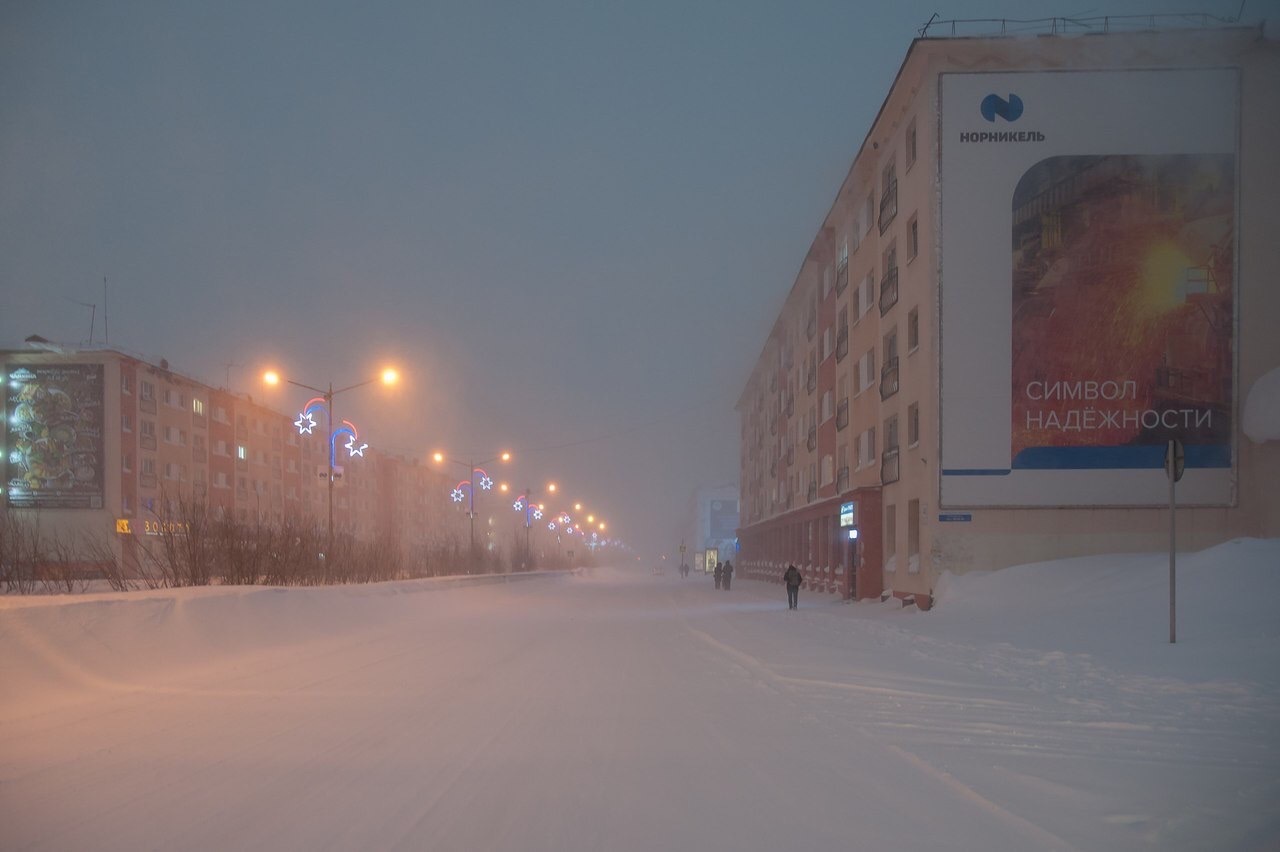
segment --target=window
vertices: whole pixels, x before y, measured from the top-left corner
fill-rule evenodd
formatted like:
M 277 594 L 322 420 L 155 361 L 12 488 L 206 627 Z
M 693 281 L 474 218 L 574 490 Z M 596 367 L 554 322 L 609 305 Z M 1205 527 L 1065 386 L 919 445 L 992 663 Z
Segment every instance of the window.
M 242 445 L 237 445 L 237 458 L 242 461 L 247 460 L 248 456 L 247 448 Z
M 907 415 L 907 440 L 910 447 L 918 446 L 919 440 L 919 414 L 918 403 L 912 403 L 908 406 Z
M 143 400 L 147 400 L 149 401 L 154 400 L 154 385 L 144 380 L 141 384 L 141 391 L 140 395 Z
M 908 353 L 914 352 L 919 346 L 919 317 L 918 308 L 912 308 L 908 315 L 907 322 L 907 343 Z
M 918 231 L 918 215 L 914 213 L 908 222 L 908 263 L 918 255 L 919 246 Z
M 898 342 L 896 327 L 895 325 L 883 339 L 884 355 L 884 361 L 887 364 L 898 356 Z
M 824 486 L 831 484 L 834 480 L 834 461 L 832 456 L 829 454 L 822 457 L 821 474 L 821 484 Z
M 153 439 L 155 438 L 155 423 L 156 422 L 144 419 L 140 421 L 140 434 Z
M 821 403 L 821 422 L 825 423 L 828 420 L 834 415 L 833 393 L 829 390 L 823 392 Z
M 122 471 L 127 472 L 131 472 L 133 468 L 133 455 L 128 453 L 122 455 Z
M 133 514 L 133 503 L 132 496 L 128 494 L 124 494 L 121 501 L 122 511 L 125 514 Z
M 214 409 L 213 419 L 218 422 L 223 423 L 229 423 L 228 416 L 225 407 L 219 406 Z
M 906 130 L 905 141 L 905 157 L 906 169 L 909 171 L 914 164 L 917 158 L 917 130 L 915 118 L 911 120 Z
M 130 395 L 132 394 L 133 384 L 133 377 L 126 373 L 121 373 L 121 390 L 123 394 Z
M 133 431 L 131 414 L 122 414 L 121 419 L 121 427 L 122 431 L 127 433 Z
M 916 499 L 908 501 L 908 571 L 913 573 L 919 571 L 920 506 L 920 501 Z
M 832 329 L 828 327 L 823 331 L 822 342 L 822 349 L 821 360 L 825 361 L 833 353 L 832 336 Z
M 885 451 L 887 452 L 898 448 L 898 416 L 895 414 L 887 418 L 884 422 L 885 431 L 884 438 Z
M 154 458 L 144 457 L 141 463 L 141 472 L 145 475 L 149 475 L 154 476 L 155 472 L 155 462 Z
M 875 302 L 874 296 L 875 290 L 873 273 L 869 272 L 865 278 L 859 290 L 859 297 L 857 312 L 859 318 L 868 312 Z
M 179 477 L 179 466 L 175 463 L 165 463 L 165 473 L 164 475 L 167 480 L 177 480 Z
M 876 221 L 876 211 L 874 197 L 874 190 L 868 194 L 865 201 L 863 214 L 861 220 L 864 235 L 870 232 Z
M 197 416 L 204 416 L 204 405 L 203 401 L 197 398 L 192 398 L 192 412 Z
M 166 388 L 162 390 L 162 402 L 167 405 L 174 405 L 173 395 L 170 389 Z

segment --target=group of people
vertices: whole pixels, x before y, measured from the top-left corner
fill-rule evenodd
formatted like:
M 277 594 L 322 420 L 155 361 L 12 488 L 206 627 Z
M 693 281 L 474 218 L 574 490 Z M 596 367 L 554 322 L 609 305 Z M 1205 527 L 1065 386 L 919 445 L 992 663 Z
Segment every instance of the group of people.
M 794 564 L 789 564 L 783 575 L 783 581 L 786 586 L 788 598 L 788 610 L 798 609 L 798 592 L 803 580 L 801 574 Z M 713 571 L 713 575 L 716 589 L 729 590 L 734 570 L 732 562 L 727 560 L 723 562 L 717 561 Z M 689 573 L 689 566 L 682 562 L 680 569 L 682 577 L 687 577 Z
M 713 571 L 715 587 L 717 589 L 729 590 L 734 569 L 731 562 L 727 560 L 722 563 L 717 561 Z

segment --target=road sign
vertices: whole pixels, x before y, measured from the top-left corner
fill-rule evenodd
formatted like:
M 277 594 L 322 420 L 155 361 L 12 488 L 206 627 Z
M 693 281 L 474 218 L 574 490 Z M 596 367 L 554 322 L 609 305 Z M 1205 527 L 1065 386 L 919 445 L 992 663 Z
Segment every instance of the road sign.
M 1173 482 L 1179 482 L 1183 475 L 1185 466 L 1185 451 L 1182 442 L 1177 439 L 1170 439 L 1167 444 L 1164 462 L 1165 471 Z

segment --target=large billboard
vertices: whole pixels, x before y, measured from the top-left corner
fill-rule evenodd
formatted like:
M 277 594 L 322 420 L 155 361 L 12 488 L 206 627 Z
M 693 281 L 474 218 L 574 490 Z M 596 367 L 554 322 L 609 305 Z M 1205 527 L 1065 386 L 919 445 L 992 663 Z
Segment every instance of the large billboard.
M 103 507 L 104 485 L 104 444 L 103 439 L 104 369 L 102 364 L 28 365 L 6 365 L 6 445 L 8 452 L 6 475 L 7 500 L 11 507 L 45 509 L 97 509 Z
M 1239 79 L 1235 69 L 1156 70 L 943 74 L 941 81 L 941 289 L 941 505 L 950 507 L 1155 505 L 1168 501 L 1162 456 L 1169 437 L 1185 442 L 1188 468 L 1179 486 L 1180 503 L 1229 506 L 1234 462 L 1238 101 Z

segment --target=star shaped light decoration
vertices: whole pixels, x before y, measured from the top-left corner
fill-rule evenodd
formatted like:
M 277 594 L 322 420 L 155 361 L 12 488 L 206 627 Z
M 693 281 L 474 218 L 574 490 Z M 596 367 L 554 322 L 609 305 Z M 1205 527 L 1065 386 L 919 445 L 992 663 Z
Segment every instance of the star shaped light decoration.
M 537 520 L 541 520 L 543 516 L 542 510 L 539 508 L 535 508 L 533 512 L 533 518 Z
M 345 445 L 349 452 L 351 457 L 363 457 L 364 450 L 368 448 L 368 443 L 363 443 L 357 446 L 355 443 L 356 440 L 353 436 Z
M 455 488 L 451 493 L 451 498 L 453 502 L 457 503 L 461 503 L 465 496 L 463 491 L 459 488 Z
M 548 523 L 548 529 L 552 531 L 556 530 L 556 525 L 554 521 Z
M 293 423 L 299 429 L 299 434 L 303 434 L 308 435 L 312 434 L 314 429 L 317 425 L 313 415 L 309 412 L 301 412 L 298 420 Z
M 479 481 L 479 484 L 482 490 L 490 490 L 493 486 L 494 482 L 488 475 L 484 475 Z
M 523 498 L 519 498 L 514 502 L 513 507 L 516 511 L 521 511 L 524 507 Z

